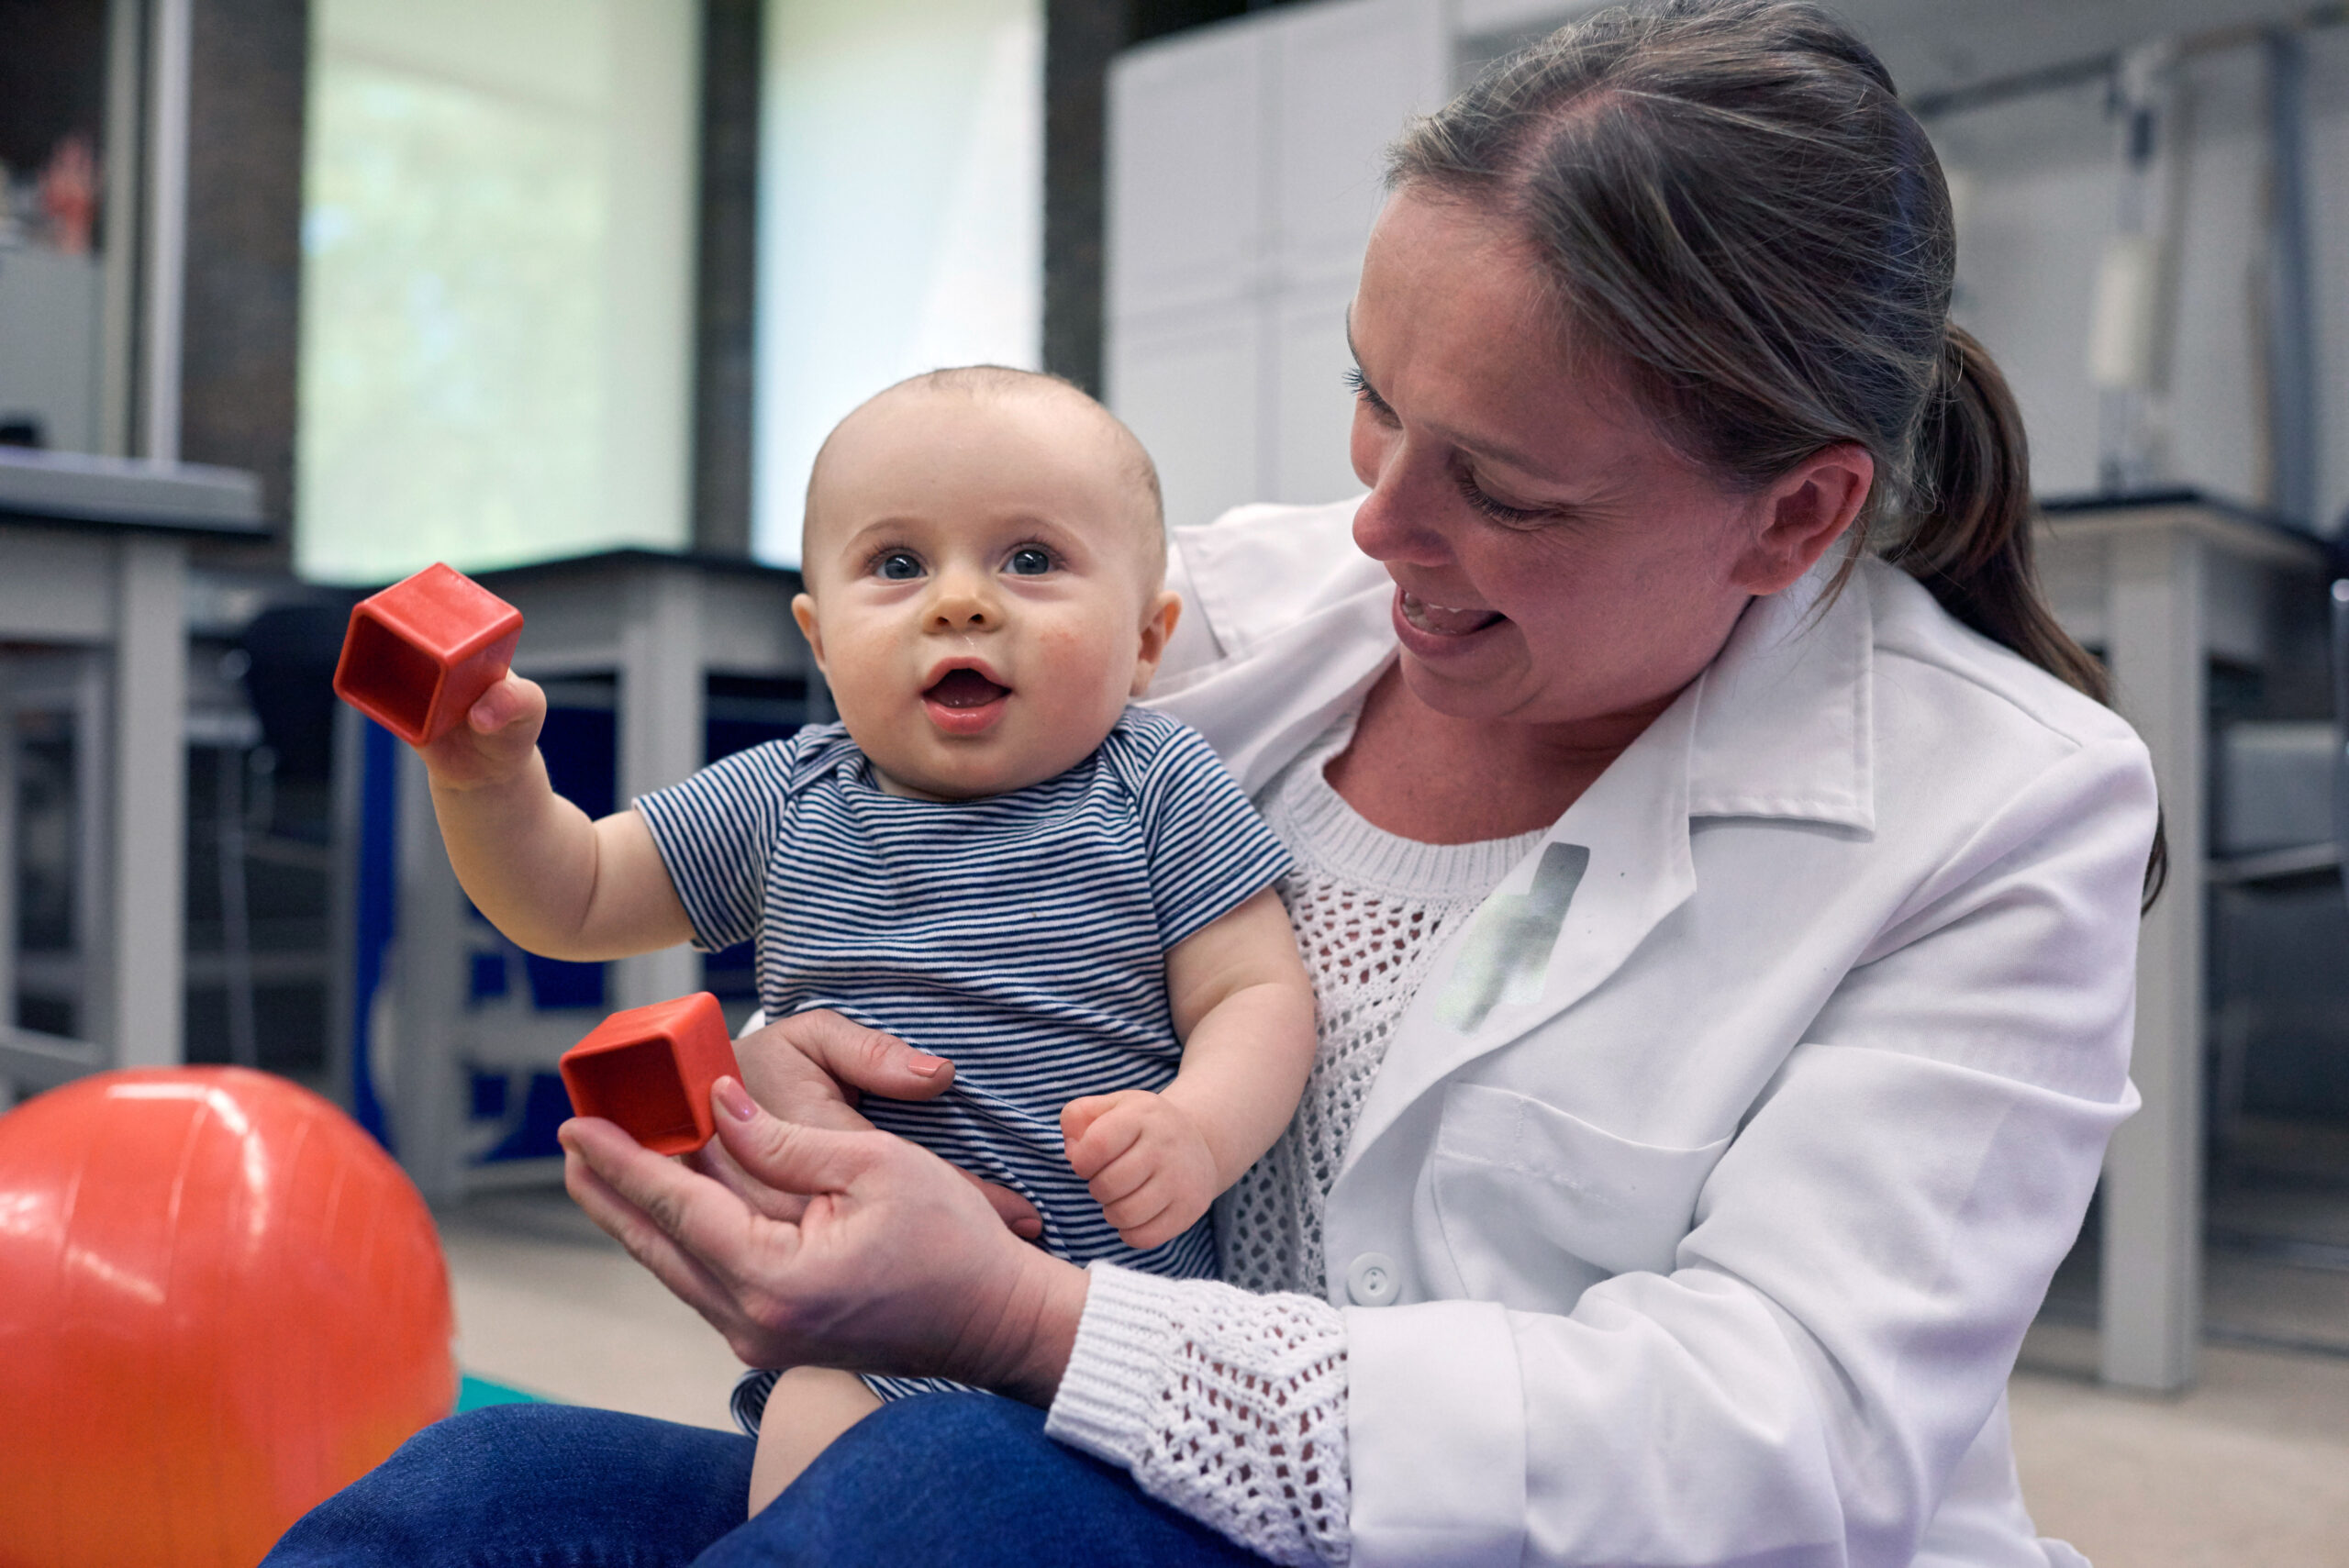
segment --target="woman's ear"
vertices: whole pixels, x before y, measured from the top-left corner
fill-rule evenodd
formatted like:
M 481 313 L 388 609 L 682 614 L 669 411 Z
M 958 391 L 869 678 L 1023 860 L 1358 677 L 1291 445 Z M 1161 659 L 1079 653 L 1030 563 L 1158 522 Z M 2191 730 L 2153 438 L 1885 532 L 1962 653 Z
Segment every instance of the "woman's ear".
M 791 608 L 795 620 L 809 646 L 819 673 L 828 673 L 816 604 L 811 595 L 803 592 L 793 598 Z
M 1732 573 L 1733 583 L 1747 593 L 1762 595 L 1778 593 L 1801 578 L 1853 527 L 1872 491 L 1875 464 L 1871 453 L 1854 442 L 1821 449 L 1757 497 L 1761 525 Z
M 1137 662 L 1130 695 L 1137 698 L 1144 695 L 1164 653 L 1168 641 L 1180 616 L 1182 602 L 1178 593 L 1162 588 L 1142 620 Z

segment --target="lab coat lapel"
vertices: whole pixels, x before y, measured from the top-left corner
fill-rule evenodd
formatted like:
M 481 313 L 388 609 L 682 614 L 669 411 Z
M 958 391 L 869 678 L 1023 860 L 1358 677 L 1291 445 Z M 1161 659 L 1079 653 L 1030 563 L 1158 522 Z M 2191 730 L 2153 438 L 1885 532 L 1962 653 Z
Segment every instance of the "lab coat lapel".
M 1409 1007 L 1366 1099 L 1349 1149 L 1348 1164 L 1429 1089 L 1466 1062 L 1507 1044 L 1581 999 L 1621 965 L 1650 930 L 1688 897 L 1696 886 L 1687 830 L 1687 756 L 1697 695 L 1692 687 L 1609 768 L 1445 944 Z M 1531 922 L 1545 922 L 1544 941 L 1529 941 Z
M 1820 607 L 1829 573 L 1820 571 L 1781 595 L 1752 605 L 1720 655 L 1564 815 L 1472 918 L 1454 930 L 1408 1008 L 1367 1097 L 1345 1161 L 1348 1167 L 1420 1096 L 1466 1063 L 1518 1040 L 1578 1003 L 1618 971 L 1653 930 L 1697 890 L 1689 827 L 1693 817 L 1781 817 L 1874 829 L 1871 711 L 1873 621 L 1864 573 L 1834 602 Z

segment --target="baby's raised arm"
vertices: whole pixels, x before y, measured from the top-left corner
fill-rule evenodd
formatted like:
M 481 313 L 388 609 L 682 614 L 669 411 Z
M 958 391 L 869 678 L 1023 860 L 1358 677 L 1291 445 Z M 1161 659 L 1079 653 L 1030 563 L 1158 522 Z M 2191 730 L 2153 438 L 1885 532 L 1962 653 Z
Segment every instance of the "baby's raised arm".
M 631 808 L 595 821 L 553 791 L 536 743 L 547 712 L 544 694 L 535 683 L 509 673 L 477 701 L 462 725 L 419 751 L 430 779 L 431 797 L 452 866 L 468 896 L 498 930 L 530 953 L 570 961 L 598 962 L 671 946 L 691 939 L 690 923 L 642 817 Z
M 1128 1246 L 1147 1250 L 1181 1235 L 1270 1147 L 1293 1115 L 1315 1054 L 1314 998 L 1285 908 L 1268 887 L 1173 948 L 1166 962 L 1169 1001 L 1185 1050 L 1178 1075 L 1163 1092 L 1130 1091 L 1074 1100 L 1063 1111 L 1062 1125 L 1071 1163 Z

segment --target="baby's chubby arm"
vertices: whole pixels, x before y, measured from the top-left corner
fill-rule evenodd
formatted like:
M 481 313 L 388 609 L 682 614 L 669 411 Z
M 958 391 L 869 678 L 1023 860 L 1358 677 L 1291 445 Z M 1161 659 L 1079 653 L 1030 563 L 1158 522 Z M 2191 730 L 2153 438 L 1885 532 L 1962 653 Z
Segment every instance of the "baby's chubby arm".
M 1163 1093 L 1132 1090 L 1074 1100 L 1061 1113 L 1068 1160 L 1127 1245 L 1146 1251 L 1179 1236 L 1269 1148 L 1293 1116 L 1316 1050 L 1314 999 L 1286 911 L 1269 887 L 1175 946 L 1167 956 L 1167 984 L 1175 1029 L 1186 1044 L 1181 1069 Z
M 452 866 L 468 896 L 496 929 L 529 952 L 559 959 L 594 962 L 671 946 L 691 939 L 690 923 L 645 823 L 633 809 L 595 820 L 553 792 L 536 744 L 547 710 L 543 691 L 533 682 L 508 673 L 473 706 L 463 723 L 420 751 L 429 777 L 431 797 Z

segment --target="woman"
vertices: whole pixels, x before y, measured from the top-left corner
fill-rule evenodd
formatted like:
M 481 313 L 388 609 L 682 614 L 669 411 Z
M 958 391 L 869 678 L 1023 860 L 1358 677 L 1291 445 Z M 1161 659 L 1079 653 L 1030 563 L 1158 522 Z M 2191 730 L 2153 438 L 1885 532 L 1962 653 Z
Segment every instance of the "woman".
M 2109 1133 L 2125 1115 L 2135 918 L 2155 823 L 2146 757 L 2032 589 L 2020 420 L 1980 347 L 1947 323 L 1954 244 L 1945 187 L 1928 144 L 1872 54 L 1809 6 L 1736 0 L 1602 13 L 1512 58 L 1401 141 L 1350 322 L 1360 369 L 1353 458 L 1369 495 L 1338 508 L 1250 508 L 1178 537 L 1175 583 L 1195 612 L 1153 701 L 1204 729 L 1298 855 L 1286 894 L 1320 993 L 1321 1057 L 1295 1127 L 1225 1205 L 1227 1269 L 1265 1294 L 1064 1265 L 1014 1240 L 979 1195 L 918 1149 L 854 1131 L 834 1082 L 904 1095 L 936 1090 L 892 1043 L 817 1017 L 768 1032 L 745 1069 L 780 1122 L 729 1086 L 718 1180 L 645 1154 L 602 1123 L 566 1129 L 573 1195 L 754 1364 L 820 1363 L 944 1374 L 1014 1396 L 904 1401 L 861 1424 L 760 1518 L 739 1528 L 740 1440 L 575 1411 L 444 1423 L 288 1538 L 281 1561 L 360 1537 L 457 1543 L 465 1562 L 562 1541 L 637 1562 L 1118 1562 L 2047 1564 L 2077 1555 L 2034 1538 L 2013 1479 L 2002 1392 L 2021 1337 L 2079 1223 Z

